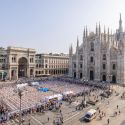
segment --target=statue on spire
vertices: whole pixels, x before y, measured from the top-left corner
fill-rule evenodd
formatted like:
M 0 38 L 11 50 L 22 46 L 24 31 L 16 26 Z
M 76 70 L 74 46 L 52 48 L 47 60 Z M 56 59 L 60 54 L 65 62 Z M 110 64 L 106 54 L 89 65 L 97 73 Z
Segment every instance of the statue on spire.
M 110 34 L 109 31 L 109 26 L 108 28 L 108 43 L 109 41 Z
M 101 39 L 101 30 L 100 21 L 99 23 L 99 35 Z
M 123 32 L 122 24 L 121 13 L 120 13 L 119 26 L 119 32 Z
M 77 47 L 79 47 L 79 40 L 77 35 Z
M 98 35 L 98 27 L 96 22 L 96 35 Z
M 86 25 L 86 38 L 88 36 L 88 32 L 87 27 Z
M 69 56 L 72 56 L 73 52 L 73 50 L 72 43 L 69 49 Z
M 85 33 L 86 35 L 85 31 L 86 33 L 85 28 L 84 26 L 84 31 L 83 36 L 85 39 Z
M 106 34 L 105 25 L 104 28 L 104 41 L 106 41 Z

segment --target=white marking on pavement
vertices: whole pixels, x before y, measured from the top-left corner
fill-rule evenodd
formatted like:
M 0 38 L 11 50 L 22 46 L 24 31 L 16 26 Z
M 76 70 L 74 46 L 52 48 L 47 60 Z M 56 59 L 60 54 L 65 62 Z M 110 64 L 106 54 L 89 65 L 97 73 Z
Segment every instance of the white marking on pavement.
M 84 112 L 82 111 L 80 112 L 79 112 L 76 114 L 72 116 L 65 120 L 63 121 L 65 122 L 71 119 L 76 116 L 82 112 Z M 93 106 L 90 106 L 85 109 L 87 110 Z
M 35 121 L 41 125 L 43 125 L 40 121 L 35 118 L 36 117 L 31 116 Z
M 7 125 L 17 125 L 13 119 L 10 123 L 10 121 L 7 122 Z
M 100 102 L 95 105 L 97 106 L 101 104 L 102 103 Z
M 78 113 L 72 116 L 65 120 L 63 121 L 65 122 L 69 120 L 79 114 L 81 113 L 79 111 Z

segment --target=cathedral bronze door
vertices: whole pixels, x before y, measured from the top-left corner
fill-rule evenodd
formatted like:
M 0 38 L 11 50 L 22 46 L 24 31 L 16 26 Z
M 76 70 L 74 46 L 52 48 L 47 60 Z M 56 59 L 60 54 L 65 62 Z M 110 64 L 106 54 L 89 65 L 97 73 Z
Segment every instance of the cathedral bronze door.
M 106 75 L 103 75 L 102 77 L 102 81 L 106 81 Z
M 94 71 L 92 70 L 90 70 L 90 80 L 94 80 Z
M 112 82 L 115 83 L 116 83 L 116 76 L 114 74 L 112 77 Z

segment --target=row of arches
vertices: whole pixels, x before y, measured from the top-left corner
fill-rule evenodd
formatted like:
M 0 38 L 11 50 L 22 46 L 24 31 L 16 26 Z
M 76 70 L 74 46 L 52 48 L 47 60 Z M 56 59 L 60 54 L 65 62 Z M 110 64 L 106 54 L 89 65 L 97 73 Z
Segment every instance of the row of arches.
M 64 69 L 56 70 L 52 69 L 54 70 L 48 70 L 36 71 L 36 75 L 49 75 L 47 74 L 51 75 L 55 75 L 64 74 L 68 74 L 68 69 Z
M 92 70 L 90 70 L 89 75 L 89 80 L 93 81 L 95 79 L 94 76 L 94 71 Z M 117 82 L 116 77 L 116 75 L 112 75 L 111 80 L 110 78 L 110 82 L 115 83 Z M 106 73 L 105 75 L 104 73 L 101 77 L 101 81 L 107 81 Z M 83 74 L 81 73 L 79 73 L 79 78 L 82 79 L 83 78 Z M 74 72 L 73 76 L 75 79 L 77 75 L 76 72 Z
M 114 74 L 111 78 L 110 82 L 115 83 L 116 83 L 116 76 Z M 105 73 L 103 76 L 102 74 L 102 81 L 107 81 Z

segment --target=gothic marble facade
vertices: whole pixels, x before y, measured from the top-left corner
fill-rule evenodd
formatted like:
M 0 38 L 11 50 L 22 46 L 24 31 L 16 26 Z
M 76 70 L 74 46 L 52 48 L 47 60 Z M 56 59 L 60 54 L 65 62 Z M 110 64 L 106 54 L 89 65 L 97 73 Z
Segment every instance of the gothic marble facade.
M 104 26 L 104 32 L 101 32 L 101 28 L 100 24 L 98 25 L 96 25 L 96 29 L 95 32 L 90 32 L 89 34 L 87 28 L 88 27 L 84 28 L 83 36 L 83 40 L 81 45 L 79 45 L 79 41 L 77 37 L 77 44 L 75 53 L 73 53 L 73 49 L 72 45 L 70 46 L 69 51 L 69 76 L 72 77 L 85 80 L 100 81 L 108 81 L 116 83 L 125 84 L 125 32 L 123 32 L 121 15 L 120 13 L 119 26 L 115 33 L 112 34 L 111 31 L 107 30 L 106 31 Z

